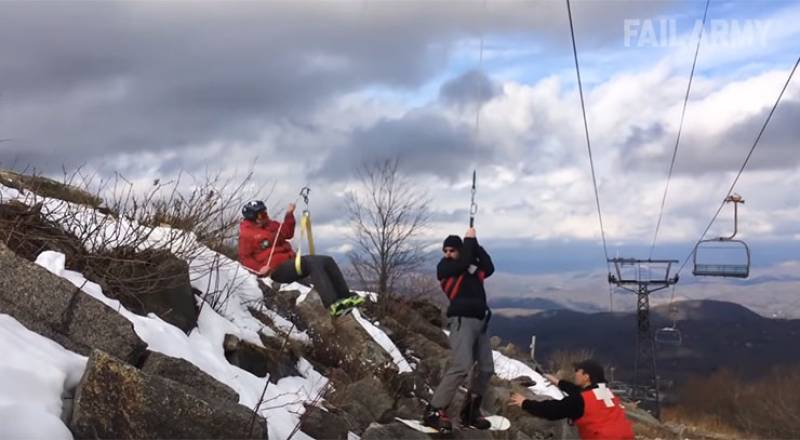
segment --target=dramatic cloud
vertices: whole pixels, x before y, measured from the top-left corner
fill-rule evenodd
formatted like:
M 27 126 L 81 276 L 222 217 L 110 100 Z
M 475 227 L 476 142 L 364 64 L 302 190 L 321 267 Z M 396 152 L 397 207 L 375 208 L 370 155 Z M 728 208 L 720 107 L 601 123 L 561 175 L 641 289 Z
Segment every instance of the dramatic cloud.
M 529 268 L 529 250 L 553 256 L 549 269 L 604 266 L 564 2 L 526 1 L 499 2 L 154 2 L 72 3 L 0 2 L 0 77 L 0 140 L 0 163 L 60 173 L 61 167 L 87 163 L 86 171 L 108 176 L 117 170 L 143 188 L 155 178 L 172 179 L 180 172 L 195 176 L 218 171 L 229 177 L 252 171 L 273 212 L 279 213 L 304 185 L 312 186 L 312 206 L 322 248 L 341 250 L 347 227 L 342 204 L 360 163 L 399 156 L 402 171 L 430 192 L 434 223 L 422 238 L 438 245 L 443 234 L 464 230 L 471 171 L 477 165 L 480 238 L 504 252 L 503 267 Z M 625 47 L 624 19 L 679 19 L 684 42 L 691 43 L 690 25 L 702 15 L 702 2 L 573 1 L 573 7 L 599 191 L 610 251 L 627 255 L 645 253 L 652 238 L 683 102 L 694 45 Z M 709 40 L 702 46 L 657 250 L 680 257 L 712 217 L 789 72 L 791 58 L 800 51 L 800 6 L 776 2 L 756 7 L 747 1 L 712 6 L 712 17 L 720 19 L 760 18 L 769 21 L 768 46 L 728 46 Z M 740 228 L 743 237 L 788 243 L 780 255 L 785 259 L 800 246 L 800 156 L 797 149 L 800 87 L 795 77 L 736 190 L 745 196 Z M 708 235 L 716 237 L 731 229 L 730 211 L 725 210 Z M 481 34 L 485 43 L 483 69 L 477 69 Z M 479 131 L 474 124 L 477 106 L 481 109 Z
M 501 91 L 498 85 L 493 82 L 483 71 L 471 70 L 458 77 L 445 82 L 440 89 L 440 97 L 445 103 L 461 106 L 471 106 L 475 108 L 499 95 Z

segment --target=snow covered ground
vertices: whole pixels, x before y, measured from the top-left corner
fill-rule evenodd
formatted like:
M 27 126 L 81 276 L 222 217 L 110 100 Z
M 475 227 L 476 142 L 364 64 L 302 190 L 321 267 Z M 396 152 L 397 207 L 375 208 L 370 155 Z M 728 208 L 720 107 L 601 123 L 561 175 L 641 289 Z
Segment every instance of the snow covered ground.
M 247 322 L 241 327 L 220 315 L 209 306 L 202 307 L 196 328 L 188 336 L 176 327 L 151 314 L 145 317 L 130 312 L 118 301 L 105 296 L 100 286 L 85 279 L 80 273 L 64 269 L 64 255 L 56 252 L 46 251 L 38 257 L 36 263 L 56 275 L 64 278 L 83 291 L 117 311 L 132 323 L 137 334 L 147 344 L 149 350 L 187 360 L 217 380 L 229 386 L 239 394 L 239 402 L 247 407 L 255 408 L 268 379 L 258 377 L 229 363 L 224 355 L 223 341 L 226 333 L 260 344 L 260 339 Z M 286 377 L 267 387 L 265 398 L 259 413 L 267 419 L 270 438 L 279 439 L 288 437 L 299 421 L 299 415 L 304 411 L 303 402 L 313 400 L 328 383 L 328 379 L 316 372 L 306 360 L 301 359 L 296 366 L 304 377 Z M 300 439 L 310 439 L 299 431 L 293 438 Z M 227 308 L 232 309 L 237 302 L 230 301 Z
M 557 386 L 551 383 L 533 369 L 521 361 L 509 358 L 497 351 L 493 351 L 493 356 L 495 367 L 495 374 L 502 379 L 510 380 L 522 376 L 526 376 L 532 379 L 537 385 L 529 388 L 534 394 L 546 396 L 559 400 L 563 398 L 563 393 L 559 390 Z
M 84 371 L 87 358 L 67 350 L 55 342 L 29 330 L 9 315 L 0 314 L 0 397 L 0 439 L 22 439 L 65 440 L 74 438 L 60 418 L 62 411 L 62 394 L 76 387 Z
M 358 309 L 353 309 L 352 312 L 353 316 L 372 338 L 377 343 L 391 356 L 400 373 L 411 372 L 413 371 L 407 360 L 393 342 L 388 335 L 362 316 Z

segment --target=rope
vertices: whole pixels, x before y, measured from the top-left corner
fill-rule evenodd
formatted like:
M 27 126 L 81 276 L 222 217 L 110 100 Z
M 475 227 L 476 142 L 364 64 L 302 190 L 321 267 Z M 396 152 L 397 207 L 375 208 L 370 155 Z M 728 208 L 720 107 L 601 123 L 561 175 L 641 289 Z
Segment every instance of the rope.
M 274 254 L 275 248 L 285 221 L 285 217 L 286 211 L 284 211 L 284 214 L 280 223 L 277 231 L 275 237 L 274 243 L 272 243 L 271 250 L 267 262 L 264 267 L 269 268 L 272 259 Z M 307 193 L 305 197 L 303 193 L 307 187 L 304 187 L 300 194 L 295 198 L 292 204 L 295 205 L 297 204 L 301 197 L 303 197 L 307 200 Z M 268 271 L 269 274 L 269 269 L 267 269 Z M 306 205 L 307 207 L 307 201 Z
M 598 217 L 602 240 L 604 253 L 607 261 L 609 259 L 602 215 L 598 188 L 588 127 L 582 83 L 575 40 L 573 20 L 571 11 L 570 0 L 566 0 L 574 58 L 578 84 L 586 141 L 590 164 L 593 185 Z
M 698 37 L 691 70 L 682 108 L 676 140 L 669 168 L 665 187 L 661 201 L 658 219 L 649 254 L 649 259 L 652 259 L 663 217 L 665 204 L 676 159 L 678 148 L 680 143 L 683 125 L 689 97 L 692 85 L 697 60 L 704 30 L 706 24 L 710 0 L 707 0 L 703 17 L 702 24 Z
M 307 237 L 308 245 L 309 255 L 315 255 L 313 236 L 311 226 L 311 220 L 309 211 L 305 209 L 301 217 L 300 224 L 300 237 L 295 258 L 295 268 L 298 276 L 302 276 L 301 261 L 303 239 Z
M 579 91 L 584 128 L 585 135 L 594 191 L 598 217 L 604 253 L 606 261 L 607 269 L 610 273 L 610 268 L 609 257 L 603 219 L 595 170 L 587 120 L 583 90 L 575 38 L 573 20 L 571 10 L 570 0 L 566 0 L 572 46 Z M 613 312 L 613 287 L 609 282 L 609 312 Z
M 755 140 L 728 191 L 723 201 L 699 238 L 694 245 L 692 250 L 687 256 L 682 264 L 676 273 L 676 275 L 681 272 L 696 251 L 699 244 L 704 238 L 715 221 L 726 203 L 725 200 L 732 194 L 736 184 L 741 176 L 769 123 L 795 73 L 800 62 L 799 56 L 789 75 L 768 115 L 761 128 Z
M 474 139 L 475 145 L 473 149 L 473 170 L 470 207 L 469 211 L 470 215 L 469 224 L 470 228 L 474 227 L 474 220 L 478 210 L 477 202 L 475 202 L 476 190 L 477 160 L 480 136 L 480 116 L 483 103 L 481 94 L 480 83 L 475 83 L 478 88 L 478 92 L 477 96 L 478 102 L 476 106 L 474 128 Z M 483 72 L 483 61 L 485 34 L 484 29 L 481 27 L 480 38 L 479 55 L 478 72 Z M 486 12 L 486 0 L 483 1 L 483 11 Z

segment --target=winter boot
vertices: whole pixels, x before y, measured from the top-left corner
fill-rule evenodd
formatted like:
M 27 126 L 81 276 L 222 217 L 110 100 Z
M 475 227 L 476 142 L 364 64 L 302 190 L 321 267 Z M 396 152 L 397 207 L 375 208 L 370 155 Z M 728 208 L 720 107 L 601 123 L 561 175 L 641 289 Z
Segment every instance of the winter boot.
M 364 303 L 364 299 L 356 294 L 354 294 L 349 297 L 343 298 L 333 303 L 329 308 L 329 314 L 332 316 L 340 316 L 348 312 L 354 308 Z
M 464 405 L 460 413 L 462 425 L 482 430 L 490 429 L 491 423 L 480 415 L 480 409 L 482 398 L 479 394 L 468 393 L 465 399 Z
M 444 434 L 452 432 L 452 424 L 444 409 L 437 409 L 429 405 L 426 408 L 423 420 L 423 425 L 433 428 Z

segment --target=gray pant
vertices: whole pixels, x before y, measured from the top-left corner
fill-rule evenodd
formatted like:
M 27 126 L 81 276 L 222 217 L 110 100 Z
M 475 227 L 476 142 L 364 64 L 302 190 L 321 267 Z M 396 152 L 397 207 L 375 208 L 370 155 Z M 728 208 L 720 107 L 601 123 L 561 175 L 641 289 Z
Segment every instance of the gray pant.
M 485 319 L 480 319 L 464 317 L 449 317 L 448 322 L 448 327 L 450 331 L 449 339 L 451 351 L 448 368 L 434 394 L 430 404 L 435 408 L 442 409 L 449 406 L 456 391 L 470 373 L 472 373 L 469 392 L 482 396 L 486 393 L 494 368 L 493 357 L 488 334 L 484 331 Z M 477 372 L 472 370 L 477 362 Z

